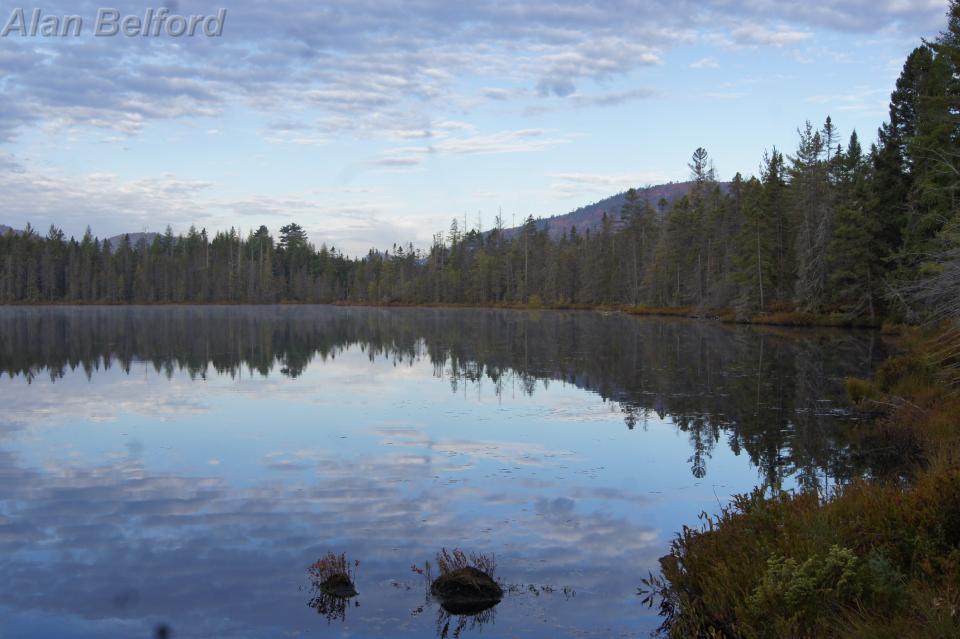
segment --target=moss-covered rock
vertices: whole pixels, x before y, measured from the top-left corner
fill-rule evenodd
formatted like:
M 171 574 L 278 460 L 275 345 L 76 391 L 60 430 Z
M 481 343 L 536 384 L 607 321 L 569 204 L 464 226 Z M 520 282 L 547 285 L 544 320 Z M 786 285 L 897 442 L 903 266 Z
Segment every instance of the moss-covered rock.
M 473 567 L 464 567 L 444 574 L 437 578 L 431 585 L 431 592 L 449 612 L 456 614 L 473 614 L 486 609 L 499 602 L 503 596 L 503 591 L 499 584 L 485 572 Z

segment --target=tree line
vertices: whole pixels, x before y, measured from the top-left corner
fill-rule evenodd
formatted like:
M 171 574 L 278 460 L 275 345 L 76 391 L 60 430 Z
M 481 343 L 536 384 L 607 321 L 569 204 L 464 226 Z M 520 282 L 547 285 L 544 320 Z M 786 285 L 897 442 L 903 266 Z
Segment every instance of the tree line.
M 212 236 L 194 228 L 176 237 L 170 229 L 150 242 L 101 242 L 88 231 L 79 241 L 52 226 L 45 236 L 30 228 L 0 237 L 0 303 L 37 302 L 117 303 L 302 302 L 525 304 L 615 304 L 735 308 L 743 314 L 792 309 L 838 313 L 873 319 L 910 314 L 909 295 L 955 306 L 960 279 L 960 207 L 960 1 L 952 0 L 948 27 L 935 41 L 925 42 L 908 56 L 891 97 L 888 120 L 879 128 L 877 140 L 864 150 L 856 131 L 844 140 L 829 116 L 820 127 L 807 123 L 799 129 L 796 150 L 786 154 L 774 147 L 764 154 L 758 176 L 735 175 L 730 183 L 719 183 L 707 151 L 698 147 L 689 162 L 692 185 L 687 194 L 673 202 L 650 202 L 636 189 L 629 190 L 621 210 L 605 214 L 598 228 L 572 229 L 556 238 L 529 216 L 518 232 L 506 233 L 499 216 L 492 231 L 462 228 L 457 219 L 424 250 L 406 244 L 353 259 L 325 245 L 314 247 L 299 224 L 286 224 L 275 239 L 264 225 L 243 237 L 235 228 Z

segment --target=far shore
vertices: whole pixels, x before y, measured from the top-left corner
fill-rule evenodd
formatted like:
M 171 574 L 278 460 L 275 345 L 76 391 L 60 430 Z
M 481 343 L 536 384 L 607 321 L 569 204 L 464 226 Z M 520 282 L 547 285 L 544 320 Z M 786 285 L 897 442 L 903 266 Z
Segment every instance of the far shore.
M 561 303 L 556 304 L 511 302 L 488 304 L 461 303 L 342 300 L 331 302 L 320 302 L 289 300 L 275 302 L 192 301 L 186 302 L 92 302 L 40 301 L 0 304 L 0 307 L 120 307 L 143 306 L 170 307 L 229 306 L 325 306 L 387 308 L 431 308 L 490 309 L 528 311 L 587 311 L 605 313 L 622 313 L 635 316 L 667 317 L 721 322 L 722 323 L 793 327 L 819 327 L 880 330 L 896 333 L 900 331 L 900 326 L 862 317 L 854 317 L 839 313 L 815 313 L 791 310 L 774 311 L 751 315 L 747 317 L 737 314 L 735 310 L 726 308 L 658 307 L 639 305 Z

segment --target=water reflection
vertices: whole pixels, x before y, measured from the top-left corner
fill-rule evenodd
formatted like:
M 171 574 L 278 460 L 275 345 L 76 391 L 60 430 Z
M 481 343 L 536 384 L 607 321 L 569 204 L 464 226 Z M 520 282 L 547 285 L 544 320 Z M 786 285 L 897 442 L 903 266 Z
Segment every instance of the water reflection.
M 328 553 L 309 566 L 307 572 L 311 585 L 310 589 L 312 596 L 307 604 L 330 622 L 334 620 L 345 620 L 347 610 L 351 605 L 359 607 L 359 601 L 352 601 L 358 594 L 355 586 L 356 572 L 359 567 L 359 559 L 352 563 L 347 560 L 345 554 Z
M 348 608 L 361 606 L 359 601 L 320 590 L 316 590 L 307 605 L 326 619 L 328 623 L 335 621 L 345 621 Z
M 467 631 L 480 631 L 485 625 L 491 625 L 495 622 L 496 610 L 496 603 L 490 603 L 479 609 L 465 610 L 457 608 L 450 610 L 442 604 L 438 610 L 436 622 L 436 635 L 442 639 L 450 637 L 457 638 Z
M 12 636 L 147 637 L 166 623 L 181 637 L 253 637 L 316 632 L 319 611 L 351 638 L 476 632 L 487 619 L 447 617 L 438 605 L 413 615 L 424 604 L 418 588 L 396 588 L 413 563 L 446 543 L 496 552 L 506 581 L 577 587 L 577 599 L 513 593 L 497 607 L 496 628 L 512 636 L 613 636 L 657 625 L 633 597 L 639 577 L 656 564 L 672 532 L 727 496 L 758 484 L 825 486 L 871 469 L 871 459 L 850 443 L 839 381 L 846 374 L 865 375 L 883 350 L 873 333 L 756 331 L 741 327 L 576 313 L 225 307 L 133 309 L 0 309 L 0 505 L 0 611 Z M 303 569 L 329 548 L 342 548 L 364 564 L 362 607 L 304 606 Z
M 302 307 L 228 308 L 152 308 L 0 309 L 0 372 L 30 381 L 44 374 L 53 381 L 78 368 L 88 375 L 117 366 L 130 375 L 136 362 L 148 362 L 155 372 L 170 378 L 179 371 L 201 381 L 213 373 L 234 378 L 249 375 L 298 377 L 312 364 L 335 360 L 344 350 L 357 346 L 373 361 L 382 357 L 401 367 L 428 360 L 437 377 L 446 377 L 454 394 L 472 385 L 488 384 L 496 395 L 529 395 L 553 381 L 575 385 L 616 403 L 629 430 L 669 417 L 690 440 L 690 473 L 699 480 L 706 476 L 712 451 L 722 441 L 736 452 L 744 449 L 772 486 L 781 486 L 785 476 L 796 476 L 805 487 L 815 488 L 832 478 L 844 478 L 864 472 L 844 448 L 844 427 L 849 421 L 840 381 L 845 375 L 866 374 L 885 351 L 875 332 L 761 330 L 687 321 L 646 321 L 620 315 L 407 309 L 387 310 Z

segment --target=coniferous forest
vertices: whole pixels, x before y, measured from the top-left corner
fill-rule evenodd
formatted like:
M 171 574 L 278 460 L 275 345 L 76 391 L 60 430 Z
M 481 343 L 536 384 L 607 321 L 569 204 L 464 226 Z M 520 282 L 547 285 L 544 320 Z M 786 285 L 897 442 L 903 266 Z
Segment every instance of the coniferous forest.
M 870 144 L 854 132 L 846 134 L 828 117 L 821 125 L 804 124 L 793 151 L 772 148 L 763 154 L 758 176 L 735 175 L 729 183 L 718 183 L 708 151 L 696 148 L 689 163 L 692 188 L 674 203 L 648 201 L 631 188 L 619 213 L 605 216 L 600 227 L 555 236 L 530 216 L 520 229 L 505 232 L 500 217 L 492 230 L 466 229 L 455 218 L 447 232 L 436 234 L 428 250 L 399 245 L 354 259 L 326 246 L 314 247 L 299 224 L 286 224 L 275 239 L 264 226 L 244 236 L 234 229 L 211 236 L 197 228 L 176 237 L 170 230 L 148 242 L 99 242 L 89 231 L 78 241 L 52 226 L 44 235 L 31 228 L 0 237 L 0 303 L 105 303 L 304 302 L 518 304 L 616 304 L 737 309 L 743 315 L 780 310 L 839 313 L 860 318 L 904 317 L 910 313 L 907 298 L 937 302 L 957 296 L 960 208 L 960 2 L 952 2 L 948 27 L 935 41 L 922 43 L 907 58 L 890 99 L 889 117 Z

